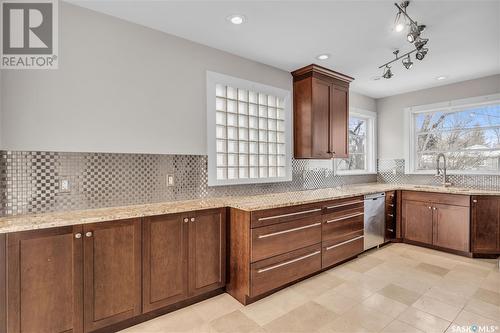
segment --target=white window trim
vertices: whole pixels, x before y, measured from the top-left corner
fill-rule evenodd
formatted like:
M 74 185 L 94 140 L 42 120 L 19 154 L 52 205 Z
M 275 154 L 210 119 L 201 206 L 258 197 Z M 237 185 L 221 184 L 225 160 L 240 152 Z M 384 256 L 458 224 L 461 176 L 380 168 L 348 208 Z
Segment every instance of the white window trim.
M 440 111 L 443 112 L 454 112 L 458 109 L 462 109 L 470 107 L 474 107 L 496 103 L 500 103 L 500 94 L 488 95 L 454 100 L 438 103 L 408 107 L 404 109 L 404 143 L 405 165 L 405 174 L 428 175 L 435 175 L 435 170 L 416 170 L 415 152 L 416 146 L 415 137 L 414 114 Z M 450 170 L 447 174 L 464 175 L 498 175 L 498 173 L 490 171 L 478 171 L 470 170 L 458 171 Z
M 258 83 L 210 71 L 206 71 L 207 101 L 207 142 L 208 164 L 208 186 L 236 185 L 243 184 L 270 183 L 292 181 L 292 136 L 291 91 Z M 217 83 L 229 85 L 239 88 L 258 92 L 276 96 L 284 99 L 285 125 L 285 154 L 286 164 L 284 177 L 253 178 L 239 179 L 227 179 L 223 180 L 217 179 L 216 153 L 216 99 L 215 92 Z
M 349 117 L 351 116 L 365 118 L 367 122 L 367 147 L 366 145 L 367 153 L 367 170 L 337 170 L 337 161 L 334 161 L 334 171 L 336 175 L 362 175 L 377 174 L 376 166 L 377 148 L 377 113 L 372 111 L 351 107 L 349 110 Z

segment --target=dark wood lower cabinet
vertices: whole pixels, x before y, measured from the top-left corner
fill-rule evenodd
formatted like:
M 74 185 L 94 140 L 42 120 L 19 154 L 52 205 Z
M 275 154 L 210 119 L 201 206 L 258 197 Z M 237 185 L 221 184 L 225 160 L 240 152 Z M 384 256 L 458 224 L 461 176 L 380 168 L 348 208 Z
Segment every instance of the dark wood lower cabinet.
M 169 215 L 149 217 L 143 220 L 143 308 L 145 313 L 183 300 L 188 297 L 188 286 L 187 282 L 188 272 L 188 235 L 189 219 L 185 216 L 186 222 L 181 214 L 173 214 Z
M 404 240 L 424 245 L 430 245 L 435 248 L 451 250 L 451 252 L 470 255 L 470 197 L 463 195 L 457 195 L 403 191 L 402 208 L 403 234 Z
M 100 328 L 105 327 L 141 314 L 141 259 L 142 255 L 141 244 L 141 222 L 138 218 L 104 223 L 83 225 L 84 237 L 84 324 L 85 332 L 90 332 Z
M 403 203 L 403 218 L 404 238 L 408 240 L 429 244 L 432 244 L 433 226 L 433 218 L 432 207 L 429 203 L 416 201 L 405 200 Z
M 189 296 L 193 296 L 224 287 L 225 283 L 226 249 L 226 223 L 225 208 L 205 211 L 197 212 L 189 218 L 189 269 L 188 273 L 189 279 Z
M 82 303 L 83 299 L 82 246 L 82 226 L 71 226 L 51 229 L 12 233 L 6 235 L 6 266 L 7 270 L 6 285 L 7 333 L 59 333 L 66 332 L 78 333 L 83 331 L 83 314 Z
M 463 252 L 470 252 L 470 228 L 469 217 L 470 211 L 469 207 L 456 206 L 450 205 L 442 205 L 438 204 L 433 207 L 434 218 L 433 241 L 433 245 L 440 247 Z
M 472 211 L 471 215 L 472 219 L 472 252 L 475 254 L 500 254 L 500 196 L 472 196 Z

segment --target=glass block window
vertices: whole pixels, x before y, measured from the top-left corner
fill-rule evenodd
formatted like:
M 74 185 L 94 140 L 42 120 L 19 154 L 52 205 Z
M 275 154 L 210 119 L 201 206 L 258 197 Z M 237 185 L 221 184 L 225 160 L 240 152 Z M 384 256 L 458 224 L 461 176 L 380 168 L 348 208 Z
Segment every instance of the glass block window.
M 209 179 L 209 185 L 215 185 L 272 182 L 289 180 L 291 160 L 290 155 L 290 125 L 289 92 L 255 83 L 216 74 L 214 80 L 210 82 L 207 93 L 215 98 L 207 98 L 208 105 Z M 214 142 L 213 149 L 210 149 L 210 142 Z M 215 126 L 215 131 L 210 131 L 211 126 Z

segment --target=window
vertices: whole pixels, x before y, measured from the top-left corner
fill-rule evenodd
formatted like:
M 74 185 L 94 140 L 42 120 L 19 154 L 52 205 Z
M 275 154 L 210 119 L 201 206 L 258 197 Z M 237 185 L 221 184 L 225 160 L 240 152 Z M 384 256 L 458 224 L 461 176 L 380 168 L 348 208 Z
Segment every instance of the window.
M 436 161 L 438 153 L 444 153 L 447 159 L 447 168 L 451 173 L 464 174 L 499 174 L 500 170 L 500 94 L 482 97 L 411 108 L 407 109 L 407 113 L 409 145 L 407 149 L 408 160 L 407 171 L 411 173 L 434 173 L 436 168 Z
M 363 174 L 376 173 L 376 137 L 375 133 L 376 123 L 376 113 L 374 112 L 351 108 L 349 120 L 349 157 L 346 159 L 336 159 L 335 165 L 337 174 Z
M 212 72 L 207 72 L 207 129 L 209 186 L 220 185 L 275 182 L 291 180 L 291 135 L 290 92 L 285 90 L 264 85 Z

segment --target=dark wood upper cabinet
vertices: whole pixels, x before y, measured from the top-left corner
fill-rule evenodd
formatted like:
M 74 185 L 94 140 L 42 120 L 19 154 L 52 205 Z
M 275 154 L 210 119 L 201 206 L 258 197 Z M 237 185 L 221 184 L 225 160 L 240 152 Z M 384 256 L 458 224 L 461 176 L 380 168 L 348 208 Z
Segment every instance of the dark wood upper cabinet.
M 472 199 L 472 252 L 480 254 L 496 254 L 500 253 L 500 196 L 474 196 Z
M 6 240 L 7 244 L 7 277 L 6 281 L 7 311 L 7 333 L 30 333 L 34 332 L 47 333 L 79 333 L 83 331 L 82 256 L 82 226 L 69 226 L 51 229 L 30 231 L 7 234 Z
M 190 217 L 189 230 L 189 292 L 190 296 L 198 295 L 213 290 L 224 287 L 225 283 L 226 267 L 226 222 L 225 209 L 208 210 L 196 212 L 194 216 Z
M 84 235 L 84 326 L 87 333 L 141 314 L 141 259 L 142 255 L 141 244 L 141 219 L 128 219 L 124 220 L 84 225 L 83 229 Z
M 143 308 L 145 313 L 183 300 L 188 297 L 188 286 L 187 282 L 188 272 L 188 237 L 189 217 L 184 217 L 180 214 L 173 214 L 151 217 L 147 217 L 143 219 Z
M 349 85 L 353 78 L 317 65 L 310 65 L 292 72 L 294 84 L 294 158 L 330 159 L 335 157 L 342 158 L 348 157 L 348 131 L 349 109 Z

